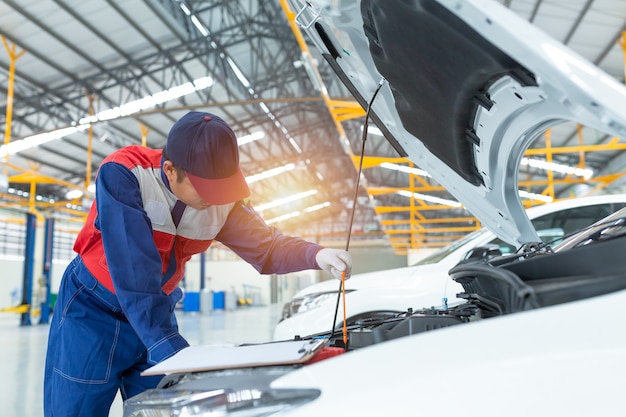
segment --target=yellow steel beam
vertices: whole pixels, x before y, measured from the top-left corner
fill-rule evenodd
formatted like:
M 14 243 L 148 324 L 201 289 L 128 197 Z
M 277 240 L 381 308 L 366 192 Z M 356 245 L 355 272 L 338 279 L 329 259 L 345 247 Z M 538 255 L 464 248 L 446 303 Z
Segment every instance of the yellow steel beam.
M 10 181 L 17 182 L 24 182 L 28 183 L 32 181 L 58 184 L 73 189 L 78 189 L 84 192 L 88 192 L 84 187 L 66 181 L 43 175 L 37 172 L 23 168 L 19 166 L 6 162 L 0 162 L 0 166 L 13 171 L 20 173 L 18 174 L 10 176 Z
M 364 109 L 358 103 L 354 101 L 334 100 L 329 98 L 326 102 L 333 117 L 339 121 L 351 120 L 357 118 L 364 117 L 366 113 Z
M 470 223 L 478 221 L 475 217 L 474 217 L 444 217 L 446 218 L 441 218 L 425 219 L 421 220 L 421 223 L 426 224 L 439 224 L 443 223 L 466 222 Z
M 620 45 L 622 49 L 623 57 L 624 75 L 624 79 L 626 82 L 626 31 L 622 31 L 621 34 L 621 38 L 618 42 Z
M 93 124 L 90 124 L 88 130 L 88 141 L 87 154 L 86 167 L 85 184 L 85 188 L 89 188 L 91 181 L 92 166 L 92 162 L 93 132 Z M 95 95 L 92 93 L 87 95 L 88 100 L 89 104 L 89 116 L 90 121 L 94 113 L 93 102 L 95 99 Z
M 395 212 L 406 211 L 410 211 L 410 207 L 406 206 L 377 206 L 373 209 L 379 214 L 390 213 Z M 449 210 L 453 208 L 449 206 L 437 205 L 425 205 L 415 209 L 421 211 L 432 211 Z
M 8 145 L 10 143 L 11 135 L 11 131 L 12 115 L 14 94 L 15 72 L 15 61 L 25 54 L 25 50 L 16 53 L 16 44 L 9 44 L 5 36 L 2 34 L 2 41 L 9 56 L 9 73 L 7 95 L 5 128 L 4 137 L 4 145 Z M 8 152 L 5 156 L 5 160 L 8 158 Z
M 361 116 L 357 114 L 365 115 L 365 112 L 359 113 L 356 108 L 361 106 L 355 101 L 338 102 L 330 98 L 330 97 L 324 88 L 321 88 L 320 93 L 330 113 L 341 138 L 346 138 L 345 130 L 339 121 Z M 322 79 L 315 64 L 313 58 L 301 32 L 295 20 L 296 15 L 290 8 L 286 0 L 280 0 L 281 6 L 291 29 L 302 52 L 303 58 L 307 60 L 311 65 L 311 69 L 319 82 L 321 83 Z
M 386 233 L 391 234 L 406 234 L 419 233 L 432 234 L 443 233 L 466 232 L 476 231 L 481 227 L 475 226 L 459 226 L 457 227 L 448 227 L 426 228 L 417 230 L 413 229 L 386 229 Z
M 147 147 L 147 136 L 151 129 L 143 123 L 138 121 L 141 134 L 141 143 L 143 147 Z
M 403 164 L 407 164 L 412 162 L 407 158 L 399 157 L 386 157 L 368 156 L 364 156 L 363 161 L 363 169 L 379 166 L 383 163 Z M 354 164 L 358 165 L 360 158 L 359 156 L 352 156 Z
M 0 312 L 5 312 L 23 314 L 28 312 L 30 308 L 30 304 L 21 304 L 19 305 L 0 309 Z
M 534 148 L 526 150 L 525 154 L 526 156 L 552 154 L 576 153 L 583 152 L 600 152 L 605 151 L 626 150 L 626 143 L 620 143 L 619 138 L 615 137 L 609 143 L 605 144 L 584 145 L 572 146 L 554 147 L 549 149 L 545 148 Z

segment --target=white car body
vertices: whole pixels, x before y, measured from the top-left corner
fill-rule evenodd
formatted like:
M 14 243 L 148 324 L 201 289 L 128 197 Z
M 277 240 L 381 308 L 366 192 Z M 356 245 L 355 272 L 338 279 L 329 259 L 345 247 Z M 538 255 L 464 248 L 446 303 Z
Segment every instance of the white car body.
M 433 331 L 389 341 L 341 355 L 298 370 L 274 381 L 272 388 L 319 388 L 322 395 L 316 400 L 287 412 L 290 417 L 319 415 L 330 412 L 356 416 L 434 416 L 529 417 L 623 415 L 625 408 L 623 389 L 626 384 L 626 334 L 621 331 L 626 310 L 626 290 L 604 296 Z
M 437 263 L 411 266 L 397 269 L 358 274 L 346 281 L 346 318 L 362 317 L 368 313 L 381 312 L 397 312 L 434 306 L 440 306 L 446 302 L 451 305 L 461 301 L 455 297 L 462 289 L 461 285 L 450 279 L 448 271 L 460 261 L 470 249 L 489 244 L 497 238 L 489 229 L 484 228 L 451 245 L 455 249 L 443 248 L 441 252 L 450 252 Z M 282 320 L 274 329 L 274 340 L 287 340 L 299 336 L 306 336 L 330 331 L 335 316 L 338 281 L 328 280 L 308 286 L 294 295 L 294 300 L 317 294 L 329 294 L 323 303 L 318 303 L 315 307 Z M 527 210 L 528 217 L 532 220 L 552 213 L 556 213 L 575 208 L 601 204 L 626 203 L 626 195 L 618 194 L 577 198 L 532 207 Z M 339 317 L 335 326 L 343 324 Z

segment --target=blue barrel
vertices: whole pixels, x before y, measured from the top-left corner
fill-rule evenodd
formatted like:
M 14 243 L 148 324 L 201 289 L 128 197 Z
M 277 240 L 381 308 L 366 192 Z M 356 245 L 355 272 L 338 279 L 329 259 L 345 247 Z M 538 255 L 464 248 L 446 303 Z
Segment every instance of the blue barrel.
M 185 297 L 183 303 L 183 311 L 188 312 L 199 312 L 199 302 L 200 298 L 198 292 L 186 292 Z
M 225 292 L 223 291 L 217 291 L 219 292 L 214 292 L 213 297 L 213 307 L 215 310 L 219 309 L 224 310 L 225 308 Z

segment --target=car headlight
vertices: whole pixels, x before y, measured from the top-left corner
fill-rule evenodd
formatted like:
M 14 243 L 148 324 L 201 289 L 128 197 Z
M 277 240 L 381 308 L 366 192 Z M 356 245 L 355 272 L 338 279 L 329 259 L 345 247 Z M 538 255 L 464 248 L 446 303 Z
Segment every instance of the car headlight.
M 296 315 L 322 306 L 333 301 L 336 301 L 338 293 L 336 290 L 331 292 L 313 293 L 305 296 L 292 299 L 292 300 L 284 305 L 282 314 L 280 322 L 281 321 Z M 346 290 L 346 294 L 352 291 L 354 290 Z
M 321 391 L 313 389 L 270 389 L 263 391 L 256 389 L 223 389 L 202 391 L 202 390 L 151 389 L 129 399 L 124 402 L 124 417 L 190 417 L 194 416 L 229 417 L 251 417 L 270 416 L 304 404 L 319 397 Z

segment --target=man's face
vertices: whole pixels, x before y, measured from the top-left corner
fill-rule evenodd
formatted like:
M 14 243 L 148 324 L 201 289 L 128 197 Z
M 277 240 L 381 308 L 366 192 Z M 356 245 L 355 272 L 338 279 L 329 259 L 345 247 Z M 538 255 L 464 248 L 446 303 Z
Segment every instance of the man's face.
M 163 169 L 168 181 L 173 194 L 181 201 L 188 206 L 198 210 L 201 210 L 210 207 L 199 195 L 187 176 L 179 170 L 175 169 L 171 161 L 165 161 L 163 165 Z

